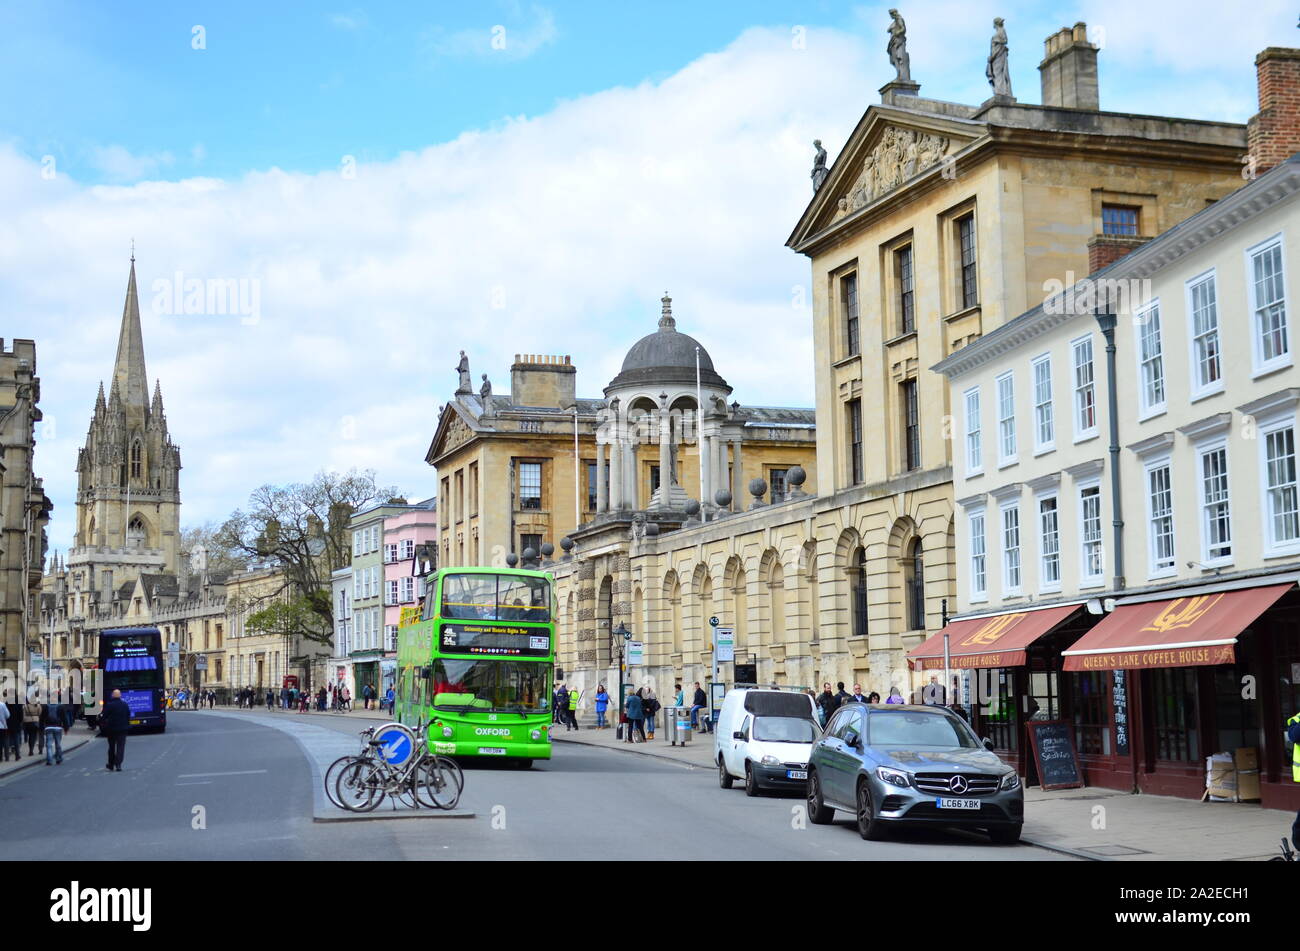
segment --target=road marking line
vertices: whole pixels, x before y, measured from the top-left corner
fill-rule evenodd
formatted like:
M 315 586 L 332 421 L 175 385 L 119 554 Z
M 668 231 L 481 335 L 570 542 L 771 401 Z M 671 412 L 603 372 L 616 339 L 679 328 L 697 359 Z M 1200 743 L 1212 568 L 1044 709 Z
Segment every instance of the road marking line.
M 178 786 L 199 785 L 207 784 L 211 784 L 211 780 L 203 780 L 195 782 L 179 782 L 174 785 Z
M 210 777 L 233 776 L 242 775 L 263 774 L 269 772 L 265 769 L 254 770 L 219 772 L 213 772 L 194 774 L 181 774 L 176 778 L 180 779 Z

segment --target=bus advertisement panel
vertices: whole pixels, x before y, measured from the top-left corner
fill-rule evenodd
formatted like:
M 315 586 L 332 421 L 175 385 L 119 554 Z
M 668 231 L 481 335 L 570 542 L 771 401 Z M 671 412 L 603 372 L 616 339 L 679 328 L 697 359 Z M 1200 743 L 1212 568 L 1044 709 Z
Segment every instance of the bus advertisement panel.
M 164 667 L 161 631 L 154 627 L 105 630 L 99 637 L 99 659 L 105 699 L 111 697 L 114 690 L 120 690 L 122 698 L 130 708 L 132 729 L 164 731 L 166 724 Z
M 429 751 L 459 757 L 499 757 L 516 759 L 523 766 L 551 757 L 552 675 L 555 653 L 553 579 L 541 571 L 463 567 L 443 569 L 428 577 L 424 607 L 419 618 L 399 628 L 396 718 L 406 726 L 415 726 L 422 717 L 429 721 Z

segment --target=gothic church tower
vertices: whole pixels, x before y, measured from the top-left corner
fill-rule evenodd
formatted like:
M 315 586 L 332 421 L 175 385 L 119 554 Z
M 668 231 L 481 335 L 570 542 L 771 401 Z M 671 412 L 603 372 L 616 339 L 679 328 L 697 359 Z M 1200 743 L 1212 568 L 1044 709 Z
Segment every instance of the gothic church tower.
M 92 600 L 106 608 L 115 590 L 143 573 L 176 575 L 179 565 L 180 453 L 169 437 L 159 383 L 149 397 L 133 255 L 111 386 L 106 400 L 102 381 L 84 447 L 78 452 L 77 539 L 68 559 L 70 570 L 86 569 Z

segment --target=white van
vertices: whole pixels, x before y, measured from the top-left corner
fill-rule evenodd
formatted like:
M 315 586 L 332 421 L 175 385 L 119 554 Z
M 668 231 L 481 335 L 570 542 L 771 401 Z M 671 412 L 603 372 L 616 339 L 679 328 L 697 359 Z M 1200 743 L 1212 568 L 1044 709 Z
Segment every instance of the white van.
M 807 766 L 813 744 L 821 737 L 814 699 L 803 692 L 771 688 L 737 688 L 726 694 L 713 735 L 720 787 L 728 790 L 736 779 L 744 780 L 747 795 L 756 796 L 762 788 L 802 789 L 807 779 Z

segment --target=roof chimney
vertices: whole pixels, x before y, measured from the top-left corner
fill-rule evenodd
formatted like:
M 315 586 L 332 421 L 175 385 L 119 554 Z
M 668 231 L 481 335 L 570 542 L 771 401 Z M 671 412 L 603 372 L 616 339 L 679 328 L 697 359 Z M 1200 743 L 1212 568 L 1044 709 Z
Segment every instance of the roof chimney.
M 1065 27 L 1045 40 L 1045 56 L 1039 67 L 1041 77 L 1042 105 L 1095 111 L 1099 110 L 1097 62 L 1098 47 L 1088 42 L 1086 23 L 1078 22 L 1071 28 Z
M 1256 59 L 1259 111 L 1247 123 L 1248 154 L 1251 164 L 1249 171 L 1255 175 L 1262 174 L 1300 151 L 1300 49 L 1271 47 L 1259 53 Z

